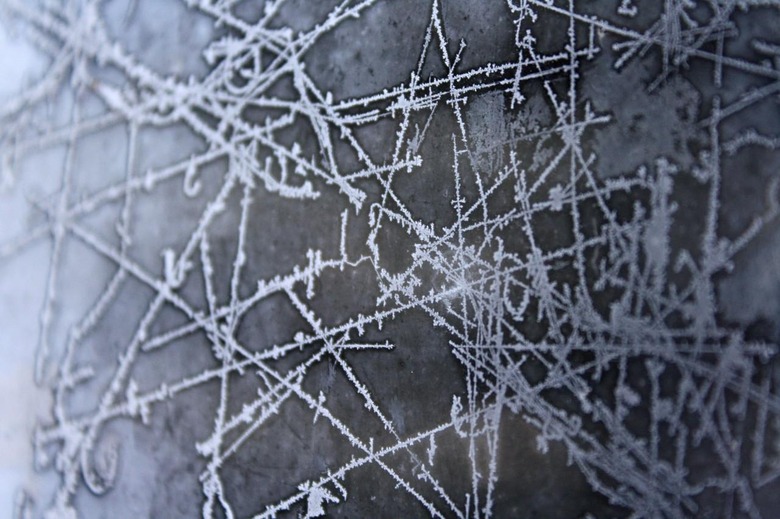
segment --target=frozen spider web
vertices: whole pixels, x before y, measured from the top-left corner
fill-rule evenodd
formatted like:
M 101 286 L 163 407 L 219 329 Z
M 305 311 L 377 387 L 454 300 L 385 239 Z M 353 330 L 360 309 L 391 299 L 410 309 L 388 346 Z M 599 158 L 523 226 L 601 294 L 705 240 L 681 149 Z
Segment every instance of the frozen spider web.
M 467 2 L 323 2 L 207 0 L 194 1 L 1 0 L 2 20 L 46 57 L 42 72 L 0 108 L 0 196 L 13 218 L 0 235 L 0 278 L 24 277 L 36 294 L 36 332 L 11 347 L 36 352 L 29 374 L 51 397 L 32 434 L 34 464 L 41 482 L 17 493 L 16 517 L 93 517 L 124 504 L 127 515 L 245 517 L 347 515 L 394 506 L 408 515 L 469 518 L 516 515 L 531 501 L 542 516 L 641 517 L 772 517 L 780 472 L 780 403 L 776 363 L 780 275 L 777 252 L 780 55 L 780 2 L 758 1 L 577 2 L 554 0 L 486 1 L 482 14 Z M 525 474 L 548 462 L 561 467 L 546 476 L 572 482 L 583 502 L 573 509 Z M 744 176 L 755 191 L 746 206 L 735 204 Z M 10 311 L 1 326 L 16 327 Z

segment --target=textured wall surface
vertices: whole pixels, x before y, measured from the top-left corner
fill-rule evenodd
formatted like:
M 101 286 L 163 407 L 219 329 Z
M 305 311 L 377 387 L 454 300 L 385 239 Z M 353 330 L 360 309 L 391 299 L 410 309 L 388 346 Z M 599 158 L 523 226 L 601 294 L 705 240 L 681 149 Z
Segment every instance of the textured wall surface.
M 774 0 L 491 0 L 0 0 L 0 515 L 26 519 L 181 517 L 400 517 L 643 518 L 780 516 L 780 64 L 780 1 Z

